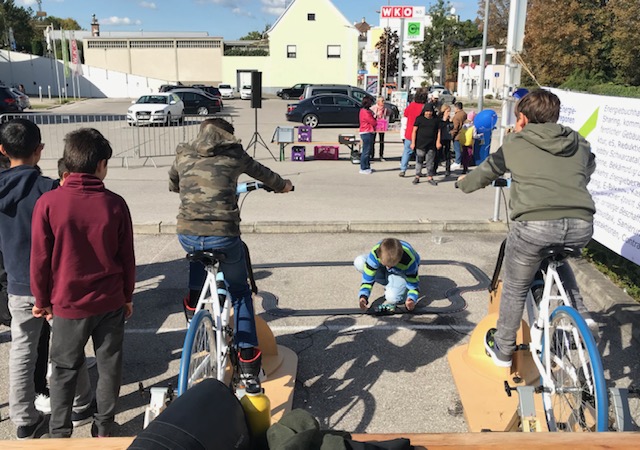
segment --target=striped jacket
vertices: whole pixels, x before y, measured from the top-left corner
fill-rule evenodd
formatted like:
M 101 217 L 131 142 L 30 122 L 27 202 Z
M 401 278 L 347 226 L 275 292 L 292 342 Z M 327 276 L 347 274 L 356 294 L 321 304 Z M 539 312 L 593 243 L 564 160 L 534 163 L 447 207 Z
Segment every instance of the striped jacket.
M 387 269 L 390 274 L 398 275 L 406 278 L 408 292 L 407 297 L 417 302 L 419 293 L 419 278 L 418 273 L 420 262 L 420 255 L 413 249 L 411 245 L 404 241 L 400 241 L 403 247 L 404 253 L 400 261 L 396 266 Z M 366 260 L 360 289 L 359 296 L 369 298 L 375 279 L 377 269 L 382 266 L 379 258 L 380 250 L 380 241 L 372 249 Z

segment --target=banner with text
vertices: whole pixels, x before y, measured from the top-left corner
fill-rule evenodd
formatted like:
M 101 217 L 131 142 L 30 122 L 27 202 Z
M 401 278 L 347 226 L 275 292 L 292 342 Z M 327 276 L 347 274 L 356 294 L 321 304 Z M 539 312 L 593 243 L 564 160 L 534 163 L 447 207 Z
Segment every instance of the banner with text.
M 640 99 L 609 97 L 569 92 L 556 89 L 549 89 L 560 98 L 562 105 L 559 122 L 576 130 L 589 141 L 596 158 L 596 169 L 588 186 L 596 204 L 596 214 L 594 218 L 594 239 L 624 257 L 640 265 Z

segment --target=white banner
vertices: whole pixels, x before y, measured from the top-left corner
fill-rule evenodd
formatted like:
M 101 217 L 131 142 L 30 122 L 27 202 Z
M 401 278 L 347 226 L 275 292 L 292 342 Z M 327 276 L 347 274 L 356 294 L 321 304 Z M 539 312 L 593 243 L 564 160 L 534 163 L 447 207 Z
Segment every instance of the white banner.
M 596 204 L 594 239 L 624 257 L 640 265 L 640 99 L 609 97 L 568 92 L 556 89 L 549 89 L 561 98 L 562 106 L 559 122 L 576 130 L 590 142 L 593 152 L 596 156 L 596 169 L 588 186 Z

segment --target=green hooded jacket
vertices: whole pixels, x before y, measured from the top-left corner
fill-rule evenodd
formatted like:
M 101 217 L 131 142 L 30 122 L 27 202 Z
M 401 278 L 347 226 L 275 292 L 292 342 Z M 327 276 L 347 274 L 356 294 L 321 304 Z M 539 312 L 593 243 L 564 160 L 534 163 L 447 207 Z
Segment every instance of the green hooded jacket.
M 459 188 L 466 194 L 485 187 L 508 171 L 511 171 L 510 204 L 512 220 L 525 221 L 555 220 L 565 218 L 577 218 L 592 222 L 595 211 L 595 203 L 586 187 L 595 168 L 595 156 L 591 151 L 590 145 L 585 139 L 572 129 L 556 123 L 529 123 L 520 132 L 508 135 L 501 147 L 458 183 Z

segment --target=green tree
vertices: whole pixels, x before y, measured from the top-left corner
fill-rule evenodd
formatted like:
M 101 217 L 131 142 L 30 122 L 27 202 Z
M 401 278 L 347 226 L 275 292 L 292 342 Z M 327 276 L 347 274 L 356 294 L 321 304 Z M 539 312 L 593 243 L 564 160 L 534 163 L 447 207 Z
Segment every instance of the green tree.
M 10 48 L 9 30 L 11 29 L 16 43 L 16 51 L 31 51 L 31 43 L 35 35 L 35 33 L 31 23 L 34 16 L 34 11 L 30 8 L 25 8 L 16 6 L 14 0 L 0 0 L 0 47 L 5 48 Z
M 248 33 L 248 34 L 244 36 L 239 38 L 241 40 L 260 40 L 267 39 L 267 32 L 271 27 L 271 25 L 267 24 L 262 32 L 258 31 L 252 31 Z
M 638 50 L 640 47 L 640 35 L 637 31 L 638 21 L 640 17 L 640 3 L 636 0 L 611 0 L 608 4 L 608 12 L 610 16 L 605 15 L 605 19 L 610 19 L 611 38 L 611 49 L 610 56 L 612 65 L 615 69 L 617 81 L 635 86 L 640 86 L 640 53 Z
M 488 27 L 487 42 L 488 46 L 505 47 L 507 40 L 510 7 L 510 0 L 490 0 L 489 6 Z M 479 0 L 478 5 L 478 14 L 477 22 L 481 32 L 484 25 L 485 0 Z
M 55 16 L 49 16 L 40 22 L 50 25 L 52 25 L 55 30 L 65 29 L 66 30 L 81 30 L 83 29 L 80 25 L 75 19 L 71 18 L 59 18 Z
M 399 40 L 399 38 L 397 31 L 392 32 L 390 28 L 385 28 L 380 38 L 375 47 L 379 52 L 379 70 L 382 87 L 390 78 L 397 77 L 398 73 Z M 405 69 L 405 65 L 403 63 L 403 70 Z

